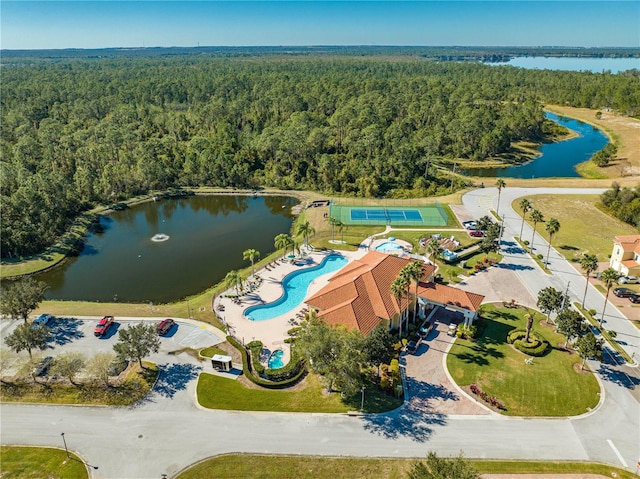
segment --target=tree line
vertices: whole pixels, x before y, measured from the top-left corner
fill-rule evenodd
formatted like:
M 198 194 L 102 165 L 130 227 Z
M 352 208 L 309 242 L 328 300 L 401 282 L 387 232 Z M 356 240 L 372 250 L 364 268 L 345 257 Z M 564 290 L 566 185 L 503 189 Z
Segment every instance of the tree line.
M 508 156 L 515 141 L 543 142 L 550 129 L 541 106 L 546 102 L 593 108 L 606 106 L 630 115 L 640 112 L 640 92 L 637 75 L 539 71 L 400 57 L 255 57 L 229 58 L 180 56 L 156 58 L 59 59 L 51 62 L 3 64 L 0 133 L 3 214 L 1 244 L 2 257 L 32 255 L 51 245 L 80 213 L 99 203 L 106 204 L 151 190 L 188 186 L 304 188 L 334 194 L 373 197 L 431 196 L 448 192 L 452 182 L 446 164 L 459 159 L 484 160 Z
M 626 187 L 622 188 L 618 183 L 614 182 L 611 188 L 603 193 L 600 198 L 601 203 L 608 212 L 617 218 L 640 229 L 640 187 L 630 188 Z

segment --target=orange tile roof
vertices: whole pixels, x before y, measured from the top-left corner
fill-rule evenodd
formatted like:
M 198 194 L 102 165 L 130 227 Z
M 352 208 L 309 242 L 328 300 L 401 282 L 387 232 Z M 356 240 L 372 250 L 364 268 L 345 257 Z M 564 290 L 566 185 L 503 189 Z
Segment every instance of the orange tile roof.
M 436 283 L 424 283 L 420 282 L 418 286 L 418 296 L 427 300 L 447 306 L 453 306 L 465 309 L 476 312 L 484 299 L 484 295 L 469 292 L 449 286 Z
M 614 243 L 620 244 L 625 252 L 631 251 L 635 252 L 640 253 L 640 235 L 622 235 L 620 236 L 615 236 Z
M 342 324 L 350 328 L 359 330 L 367 336 L 382 320 L 389 320 L 400 312 L 400 305 L 391 292 L 391 285 L 403 268 L 415 260 L 402 258 L 378 252 L 370 252 L 363 257 L 350 263 L 331 278 L 328 285 L 306 300 L 307 304 L 318 309 L 321 318 L 331 324 Z M 438 297 L 435 301 L 445 304 L 458 303 L 462 306 L 475 311 L 485 297 L 442 285 L 437 285 Z M 436 272 L 433 265 L 423 264 L 423 281 L 427 281 Z M 419 283 L 425 287 L 432 283 Z M 444 302 L 448 297 L 452 302 Z M 423 288 L 426 294 L 429 289 Z

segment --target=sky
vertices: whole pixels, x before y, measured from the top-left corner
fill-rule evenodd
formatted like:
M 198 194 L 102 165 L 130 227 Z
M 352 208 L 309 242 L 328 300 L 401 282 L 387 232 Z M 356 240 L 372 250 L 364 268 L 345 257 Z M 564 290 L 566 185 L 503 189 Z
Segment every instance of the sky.
M 165 1 L 49 1 L 1 0 L 0 5 L 0 49 L 33 49 L 196 46 L 266 46 L 351 45 L 452 46 L 564 46 L 590 47 L 640 47 L 640 0 L 608 1 L 514 0 L 478 1 L 474 0 L 424 1 Z

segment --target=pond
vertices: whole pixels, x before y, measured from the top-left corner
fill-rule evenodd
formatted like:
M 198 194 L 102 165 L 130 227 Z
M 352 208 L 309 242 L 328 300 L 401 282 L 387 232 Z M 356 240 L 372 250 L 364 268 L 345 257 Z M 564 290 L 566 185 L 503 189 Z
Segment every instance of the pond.
M 273 196 L 260 196 L 256 197 L 222 195 L 218 196 L 196 196 L 145 203 L 110 215 L 101 221 L 106 230 L 102 233 L 89 235 L 83 253 L 60 266 L 36 276 L 50 286 L 45 296 L 49 299 L 137 302 L 170 302 L 201 292 L 222 280 L 228 271 L 249 266 L 249 262 L 242 259 L 243 251 L 253 247 L 265 255 L 274 250 L 274 238 L 277 234 L 289 232 L 292 224 L 291 208 L 298 202 L 291 197 Z
M 484 177 L 540 178 L 550 177 L 579 177 L 575 166 L 589 159 L 595 153 L 603 148 L 609 141 L 607 137 L 603 132 L 589 124 L 573 119 L 546 112 L 546 117 L 557 123 L 578 133 L 578 137 L 563 141 L 541 145 L 538 149 L 541 155 L 528 163 L 500 168 L 477 168 L 462 170 L 465 175 Z

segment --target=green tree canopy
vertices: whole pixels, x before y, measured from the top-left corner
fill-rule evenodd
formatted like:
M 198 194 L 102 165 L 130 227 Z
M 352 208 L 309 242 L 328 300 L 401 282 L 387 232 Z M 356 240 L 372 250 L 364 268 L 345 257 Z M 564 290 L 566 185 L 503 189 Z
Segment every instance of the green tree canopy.
M 426 461 L 422 462 L 418 462 L 413 465 L 408 475 L 408 479 L 480 479 L 480 475 L 474 467 L 463 457 L 462 453 L 458 456 L 454 458 L 444 458 L 437 456 L 435 452 L 430 451 L 427 455 Z
M 37 308 L 44 298 L 44 294 L 48 286 L 44 283 L 29 276 L 12 282 L 2 288 L 0 299 L 0 310 L 2 314 L 14 318 L 22 318 L 26 324 L 30 313 Z
M 556 318 L 557 330 L 566 337 L 565 348 L 569 341 L 582 335 L 587 329 L 582 317 L 577 311 L 570 309 L 566 309 L 560 312 Z
M 141 368 L 143 368 L 142 359 L 152 353 L 157 353 L 160 346 L 160 341 L 157 334 L 155 325 L 151 324 L 138 323 L 130 326 L 125 329 L 121 329 L 118 333 L 119 337 L 119 341 L 115 344 L 113 348 L 119 358 L 126 360 L 134 360 L 138 361 Z
M 332 327 L 313 315 L 303 322 L 296 341 L 296 348 L 307 359 L 310 369 L 316 373 L 324 376 L 330 391 L 336 389 L 346 396 L 350 396 L 356 394 L 364 383 L 361 368 L 367 359 L 363 351 L 364 339 L 358 331 L 347 329 L 343 327 Z
M 576 343 L 578 353 L 583 360 L 581 366 L 583 369 L 586 359 L 595 359 L 601 362 L 602 358 L 602 340 L 596 338 L 593 332 L 588 332 L 587 334 L 579 338 Z
M 546 287 L 539 291 L 537 299 L 537 305 L 540 310 L 541 311 L 546 314 L 546 321 L 548 324 L 551 312 L 558 312 L 562 308 L 564 301 L 564 294 L 552 287 Z
M 4 338 L 6 343 L 9 348 L 17 353 L 24 350 L 28 352 L 30 359 L 32 356 L 32 350 L 35 349 L 45 350 L 48 346 L 48 340 L 50 336 L 50 330 L 45 325 L 37 328 L 30 323 L 22 323 L 17 326 L 15 330 Z

